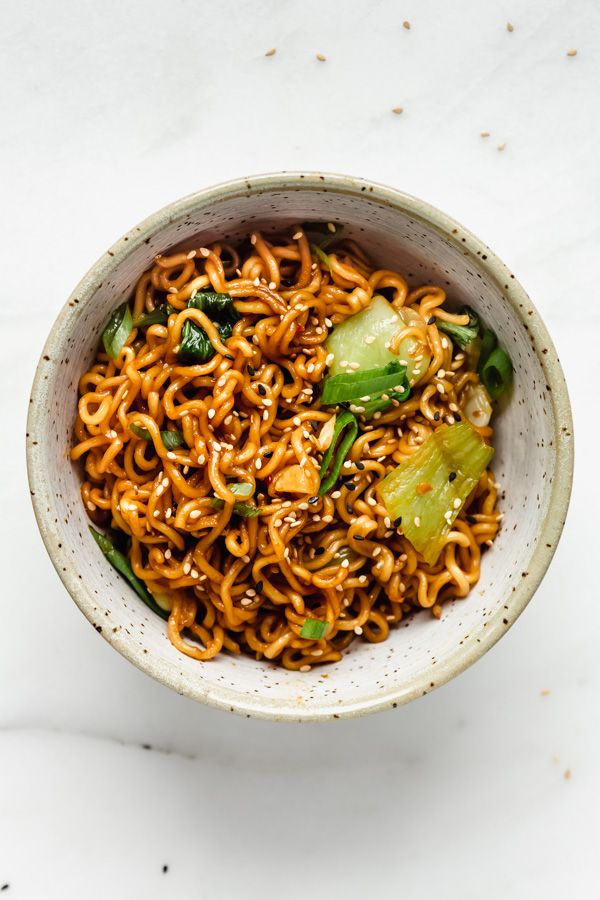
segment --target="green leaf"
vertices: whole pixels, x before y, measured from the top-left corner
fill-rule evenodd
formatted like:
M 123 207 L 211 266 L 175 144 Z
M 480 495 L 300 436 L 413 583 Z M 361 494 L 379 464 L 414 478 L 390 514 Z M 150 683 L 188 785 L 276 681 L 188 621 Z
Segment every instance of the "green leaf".
M 210 291 L 199 291 L 188 302 L 188 308 L 195 308 L 201 310 L 213 321 L 223 342 L 231 337 L 233 326 L 240 317 L 229 294 Z M 178 355 L 182 360 L 197 363 L 203 363 L 208 361 L 214 356 L 215 351 L 204 329 L 190 320 L 186 320 L 182 328 L 180 348 Z
M 468 306 L 463 306 L 458 312 L 459 315 L 468 315 L 469 321 L 467 325 L 460 325 L 446 321 L 442 319 L 437 319 L 436 323 L 439 330 L 448 334 L 456 345 L 463 350 L 473 341 L 477 338 L 480 330 L 480 320 L 476 313 Z
M 373 399 L 384 392 L 401 387 L 402 391 L 397 391 L 402 399 L 406 399 L 410 392 L 406 375 L 406 367 L 397 362 L 390 362 L 385 367 L 338 375 L 325 379 L 321 398 L 322 405 L 332 405 L 344 402 L 355 402 L 365 395 Z
M 346 229 L 344 225 L 337 225 L 334 232 L 331 232 L 326 222 L 308 222 L 303 224 L 303 230 L 309 241 L 324 250 L 330 247 L 344 239 Z
M 172 450 L 177 447 L 182 446 L 186 443 L 182 432 L 178 430 L 161 430 L 160 433 L 163 444 L 167 450 Z M 150 432 L 146 429 L 131 423 L 128 428 L 136 435 L 142 439 L 147 441 L 151 440 Z
M 243 497 L 247 497 L 251 496 L 253 492 L 253 488 L 251 484 L 247 483 L 235 483 L 231 484 L 226 485 L 230 491 L 237 496 Z
M 106 352 L 111 358 L 116 359 L 132 331 L 132 321 L 131 312 L 127 304 L 123 303 L 113 311 L 105 328 L 102 335 L 102 339 Z
M 155 324 L 165 324 L 171 314 L 178 311 L 168 303 L 157 307 L 152 311 L 147 313 L 143 313 L 133 318 L 133 327 L 138 328 L 143 328 Z
M 90 525 L 89 529 L 94 539 L 108 560 L 113 566 L 128 582 L 133 589 L 149 608 L 164 619 L 168 620 L 169 614 L 158 605 L 153 598 L 142 581 L 136 577 L 129 561 L 125 555 L 115 548 L 111 540 L 105 535 L 99 532 Z
M 477 371 L 480 372 L 490 355 L 497 345 L 497 338 L 494 332 L 490 329 L 485 329 L 482 336 L 482 340 L 478 362 L 478 367 Z
M 318 493 L 321 497 L 334 486 L 338 479 L 341 468 L 358 435 L 358 424 L 356 418 L 349 411 L 345 411 L 337 417 L 331 442 L 323 457 L 319 473 L 322 480 Z
M 323 638 L 329 627 L 329 623 L 316 619 L 310 618 L 306 618 L 304 623 L 300 632 L 300 636 L 307 639 L 320 640 Z

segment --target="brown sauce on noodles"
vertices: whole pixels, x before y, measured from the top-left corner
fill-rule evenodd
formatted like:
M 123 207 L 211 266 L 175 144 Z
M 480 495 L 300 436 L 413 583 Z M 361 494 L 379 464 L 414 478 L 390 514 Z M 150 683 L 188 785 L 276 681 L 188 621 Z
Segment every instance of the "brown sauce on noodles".
M 451 321 L 452 314 L 442 309 L 446 297 L 441 287 L 428 285 L 410 291 L 401 273 L 373 268 L 359 246 L 343 241 L 325 263 L 313 260 L 307 238 L 298 227 L 276 241 L 254 232 L 240 250 L 222 243 L 158 258 L 137 284 L 133 306 L 134 317 L 167 300 L 175 310 L 166 323 L 133 330 L 115 361 L 100 349 L 92 366 L 81 376 L 73 458 L 83 463 L 82 498 L 92 522 L 127 534 L 131 567 L 160 605 L 169 610 L 168 637 L 180 652 L 205 662 L 223 650 L 246 653 L 303 671 L 315 664 L 338 661 L 352 641 L 380 642 L 413 610 L 425 608 L 439 619 L 445 600 L 465 597 L 479 578 L 482 547 L 494 540 L 500 524 L 495 477 L 488 469 L 452 527 L 438 562 L 428 566 L 390 519 L 374 490 L 384 475 L 416 451 L 433 432 L 460 417 L 466 388 L 479 379 L 432 320 L 432 314 Z M 396 308 L 412 307 L 426 322 L 416 335 L 427 347 L 432 359 L 408 399 L 363 424 L 333 491 L 319 498 L 320 431 L 333 412 L 319 407 L 318 393 L 327 365 L 326 341 L 330 327 L 366 307 L 375 293 L 383 292 Z M 203 287 L 230 294 L 241 316 L 225 346 L 205 313 L 186 307 L 190 297 Z M 185 318 L 203 326 L 216 352 L 208 362 L 188 366 L 177 358 Z M 248 519 L 233 513 L 232 482 L 249 482 L 260 515 Z M 307 615 L 328 622 L 327 635 L 316 641 L 299 636 Z M 185 444 L 167 451 L 159 434 L 170 426 L 182 431 Z M 303 493 L 293 493 L 286 469 L 302 481 Z M 149 442 L 130 431 L 131 422 L 149 431 Z M 490 441 L 492 428 L 476 429 Z

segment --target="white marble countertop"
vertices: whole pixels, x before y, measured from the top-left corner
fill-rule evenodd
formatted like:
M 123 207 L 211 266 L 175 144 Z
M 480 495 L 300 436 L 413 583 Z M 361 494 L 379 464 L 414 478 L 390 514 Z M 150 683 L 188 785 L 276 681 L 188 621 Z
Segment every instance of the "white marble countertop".
M 2 626 L 0 633 L 0 887 L 7 898 L 305 897 L 378 898 L 587 898 L 596 894 L 600 871 L 597 852 L 600 739 L 599 588 L 594 565 L 599 504 L 597 358 L 600 318 L 597 290 L 599 167 L 600 10 L 595 0 L 500 0 L 496 3 L 380 0 L 371 3 L 310 0 L 92 2 L 27 0 L 4 8 L 1 49 L 3 125 L 0 152 L 5 181 L 0 225 L 2 254 L 1 355 L 5 433 L 1 442 Z M 363 175 L 418 195 L 449 212 L 487 241 L 516 272 L 543 315 L 562 356 L 574 408 L 578 459 L 571 512 L 555 560 L 533 603 L 502 642 L 458 680 L 406 708 L 355 721 L 299 726 L 247 721 L 198 706 L 154 683 L 116 654 L 90 627 L 63 590 L 42 547 L 28 499 L 23 440 L 28 391 L 44 337 L 67 295 L 89 265 L 126 229 L 169 200 L 229 177 L 281 169 L 321 169 Z

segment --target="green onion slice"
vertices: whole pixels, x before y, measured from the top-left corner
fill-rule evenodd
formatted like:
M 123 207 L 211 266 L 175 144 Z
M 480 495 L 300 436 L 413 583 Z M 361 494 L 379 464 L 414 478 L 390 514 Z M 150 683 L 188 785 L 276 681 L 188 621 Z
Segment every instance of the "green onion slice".
M 163 444 L 167 450 L 172 450 L 177 447 L 185 445 L 185 440 L 181 431 L 177 430 L 161 430 L 160 433 Z M 144 440 L 149 441 L 151 440 L 150 432 L 146 429 L 131 423 L 128 428 L 137 436 Z
M 233 505 L 233 513 L 242 517 L 249 518 L 253 518 L 260 515 L 260 508 L 252 505 L 241 502 L 235 502 Z M 226 503 L 220 498 L 213 498 L 210 502 L 211 506 L 216 509 L 223 509 Z
M 322 480 L 319 491 L 319 496 L 324 495 L 334 486 L 338 479 L 341 468 L 358 435 L 358 424 L 356 418 L 349 411 L 344 411 L 336 420 L 332 441 L 323 458 L 319 473 Z
M 132 331 L 132 319 L 131 312 L 127 304 L 123 303 L 113 311 L 105 328 L 102 335 L 102 339 L 104 347 L 107 353 L 111 358 L 116 359 Z
M 134 590 L 149 608 L 163 619 L 168 620 L 170 614 L 161 608 L 153 598 L 142 581 L 136 577 L 128 559 L 123 553 L 116 549 L 110 538 L 99 532 L 91 526 L 88 527 L 94 539 L 108 560 L 113 566 L 128 582 Z
M 311 242 L 310 247 L 312 255 L 316 257 L 320 261 L 331 271 L 331 263 L 328 255 L 323 251 L 321 247 Z
M 488 356 L 480 371 L 480 377 L 482 382 L 492 399 L 496 400 L 509 389 L 512 383 L 513 375 L 513 370 L 512 363 L 509 356 L 502 347 L 497 346 Z
M 356 401 L 363 396 L 375 396 L 393 389 L 399 395 L 398 399 L 405 399 L 409 396 L 410 390 L 406 374 L 406 367 L 396 362 L 390 362 L 384 367 L 333 376 L 325 379 L 321 399 L 322 404 L 327 405 Z
M 253 488 L 251 484 L 247 483 L 235 483 L 231 484 L 226 485 L 230 491 L 237 496 L 242 497 L 247 497 L 251 496 L 253 492 Z
M 480 328 L 480 320 L 476 313 L 468 306 L 463 306 L 458 312 L 459 315 L 467 315 L 469 319 L 468 325 L 458 325 L 438 318 L 436 322 L 438 329 L 448 334 L 456 345 L 463 350 L 478 336 Z
M 329 623 L 316 619 L 310 618 L 306 618 L 301 630 L 300 637 L 308 639 L 319 640 L 323 638 L 329 627 Z

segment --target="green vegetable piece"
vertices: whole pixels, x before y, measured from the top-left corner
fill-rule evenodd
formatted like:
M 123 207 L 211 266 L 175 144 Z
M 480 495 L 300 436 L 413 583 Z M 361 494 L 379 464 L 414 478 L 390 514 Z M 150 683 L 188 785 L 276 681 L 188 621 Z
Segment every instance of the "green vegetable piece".
M 169 304 L 165 304 L 155 308 L 152 312 L 143 313 L 133 319 L 133 327 L 138 328 L 143 328 L 155 324 L 165 324 L 172 313 L 177 312 L 177 310 Z
M 105 328 L 102 335 L 103 344 L 107 354 L 112 358 L 116 359 L 132 331 L 132 319 L 131 312 L 127 304 L 123 303 L 113 311 Z
M 317 245 L 311 242 L 310 247 L 312 255 L 322 262 L 331 272 L 331 262 L 328 255 Z
M 315 640 L 321 640 L 329 628 L 329 624 L 320 620 L 307 617 L 300 632 L 300 636 L 303 638 Z
M 185 444 L 185 440 L 181 431 L 177 430 L 161 430 L 160 433 L 163 444 L 167 450 L 172 450 L 177 447 Z M 142 439 L 147 441 L 151 440 L 150 432 L 146 429 L 131 423 L 128 428 L 136 435 Z
M 231 337 L 234 324 L 240 317 L 229 294 L 210 291 L 199 291 L 188 302 L 188 308 L 200 309 L 213 321 L 223 342 Z M 187 319 L 182 327 L 180 349 L 178 355 L 181 360 L 196 363 L 203 363 L 208 361 L 215 355 L 215 350 L 203 328 Z
M 260 508 L 252 505 L 241 502 L 235 502 L 233 505 L 233 513 L 242 517 L 249 518 L 253 518 L 260 515 Z M 213 498 L 210 502 L 211 506 L 216 509 L 223 509 L 226 503 L 220 498 Z
M 321 401 L 322 405 L 331 405 L 347 402 L 359 401 L 361 397 L 366 396 L 374 399 L 383 392 L 394 390 L 405 400 L 409 395 L 410 390 L 406 376 L 406 367 L 394 361 L 381 368 L 359 371 L 338 375 L 325 379 L 322 392 Z
M 359 367 L 355 371 L 367 370 L 384 366 L 390 362 L 398 362 L 402 365 L 406 365 L 409 386 L 415 384 L 428 368 L 431 357 L 430 349 L 411 335 L 401 341 L 396 355 L 386 346 L 397 332 L 404 328 L 416 325 L 424 326 L 424 320 L 418 313 L 409 308 L 396 309 L 382 296 L 376 295 L 368 307 L 346 319 L 335 327 L 329 335 L 326 344 L 328 352 L 334 355 L 329 369 L 329 375 L 334 376 L 345 372 L 347 366 L 342 366 L 342 361 Z
M 334 233 L 329 228 L 328 223 L 322 222 L 308 222 L 303 224 L 303 230 L 306 236 L 311 243 L 324 250 L 343 240 L 345 233 L 345 226 L 341 225 L 336 226 Z
M 494 451 L 467 422 L 461 422 L 434 433 L 413 455 L 385 477 L 376 490 L 392 521 L 401 516 L 403 533 L 429 565 L 436 563 L 452 525 L 491 459 Z
M 480 372 L 490 355 L 497 345 L 497 338 L 494 332 L 489 329 L 485 329 L 483 333 L 477 371 Z
M 129 560 L 125 555 L 115 548 L 110 538 L 99 532 L 90 525 L 89 529 L 94 539 L 108 560 L 113 566 L 128 582 L 133 589 L 149 608 L 163 619 L 168 620 L 169 614 L 157 604 L 143 582 L 135 576 Z
M 481 381 L 488 392 L 492 400 L 497 400 L 503 394 L 511 388 L 513 377 L 513 370 L 512 363 L 509 356 L 502 347 L 498 346 L 490 353 L 481 369 L 480 374 Z
M 341 468 L 358 435 L 358 424 L 356 419 L 349 411 L 345 411 L 337 417 L 331 442 L 323 457 L 319 473 L 322 480 L 318 493 L 321 497 L 334 486 L 338 479 Z M 341 437 L 344 430 L 345 434 Z
M 436 323 L 439 330 L 444 332 L 450 336 L 453 341 L 461 350 L 465 350 L 468 345 L 478 337 L 480 329 L 480 320 L 476 313 L 468 306 L 463 306 L 458 312 L 459 315 L 468 315 L 469 321 L 467 325 L 460 325 L 446 321 L 442 319 L 437 319 Z
M 242 482 L 243 483 L 235 483 L 227 485 L 230 491 L 237 496 L 243 497 L 247 497 L 251 496 L 253 492 L 253 488 L 251 484 Z

